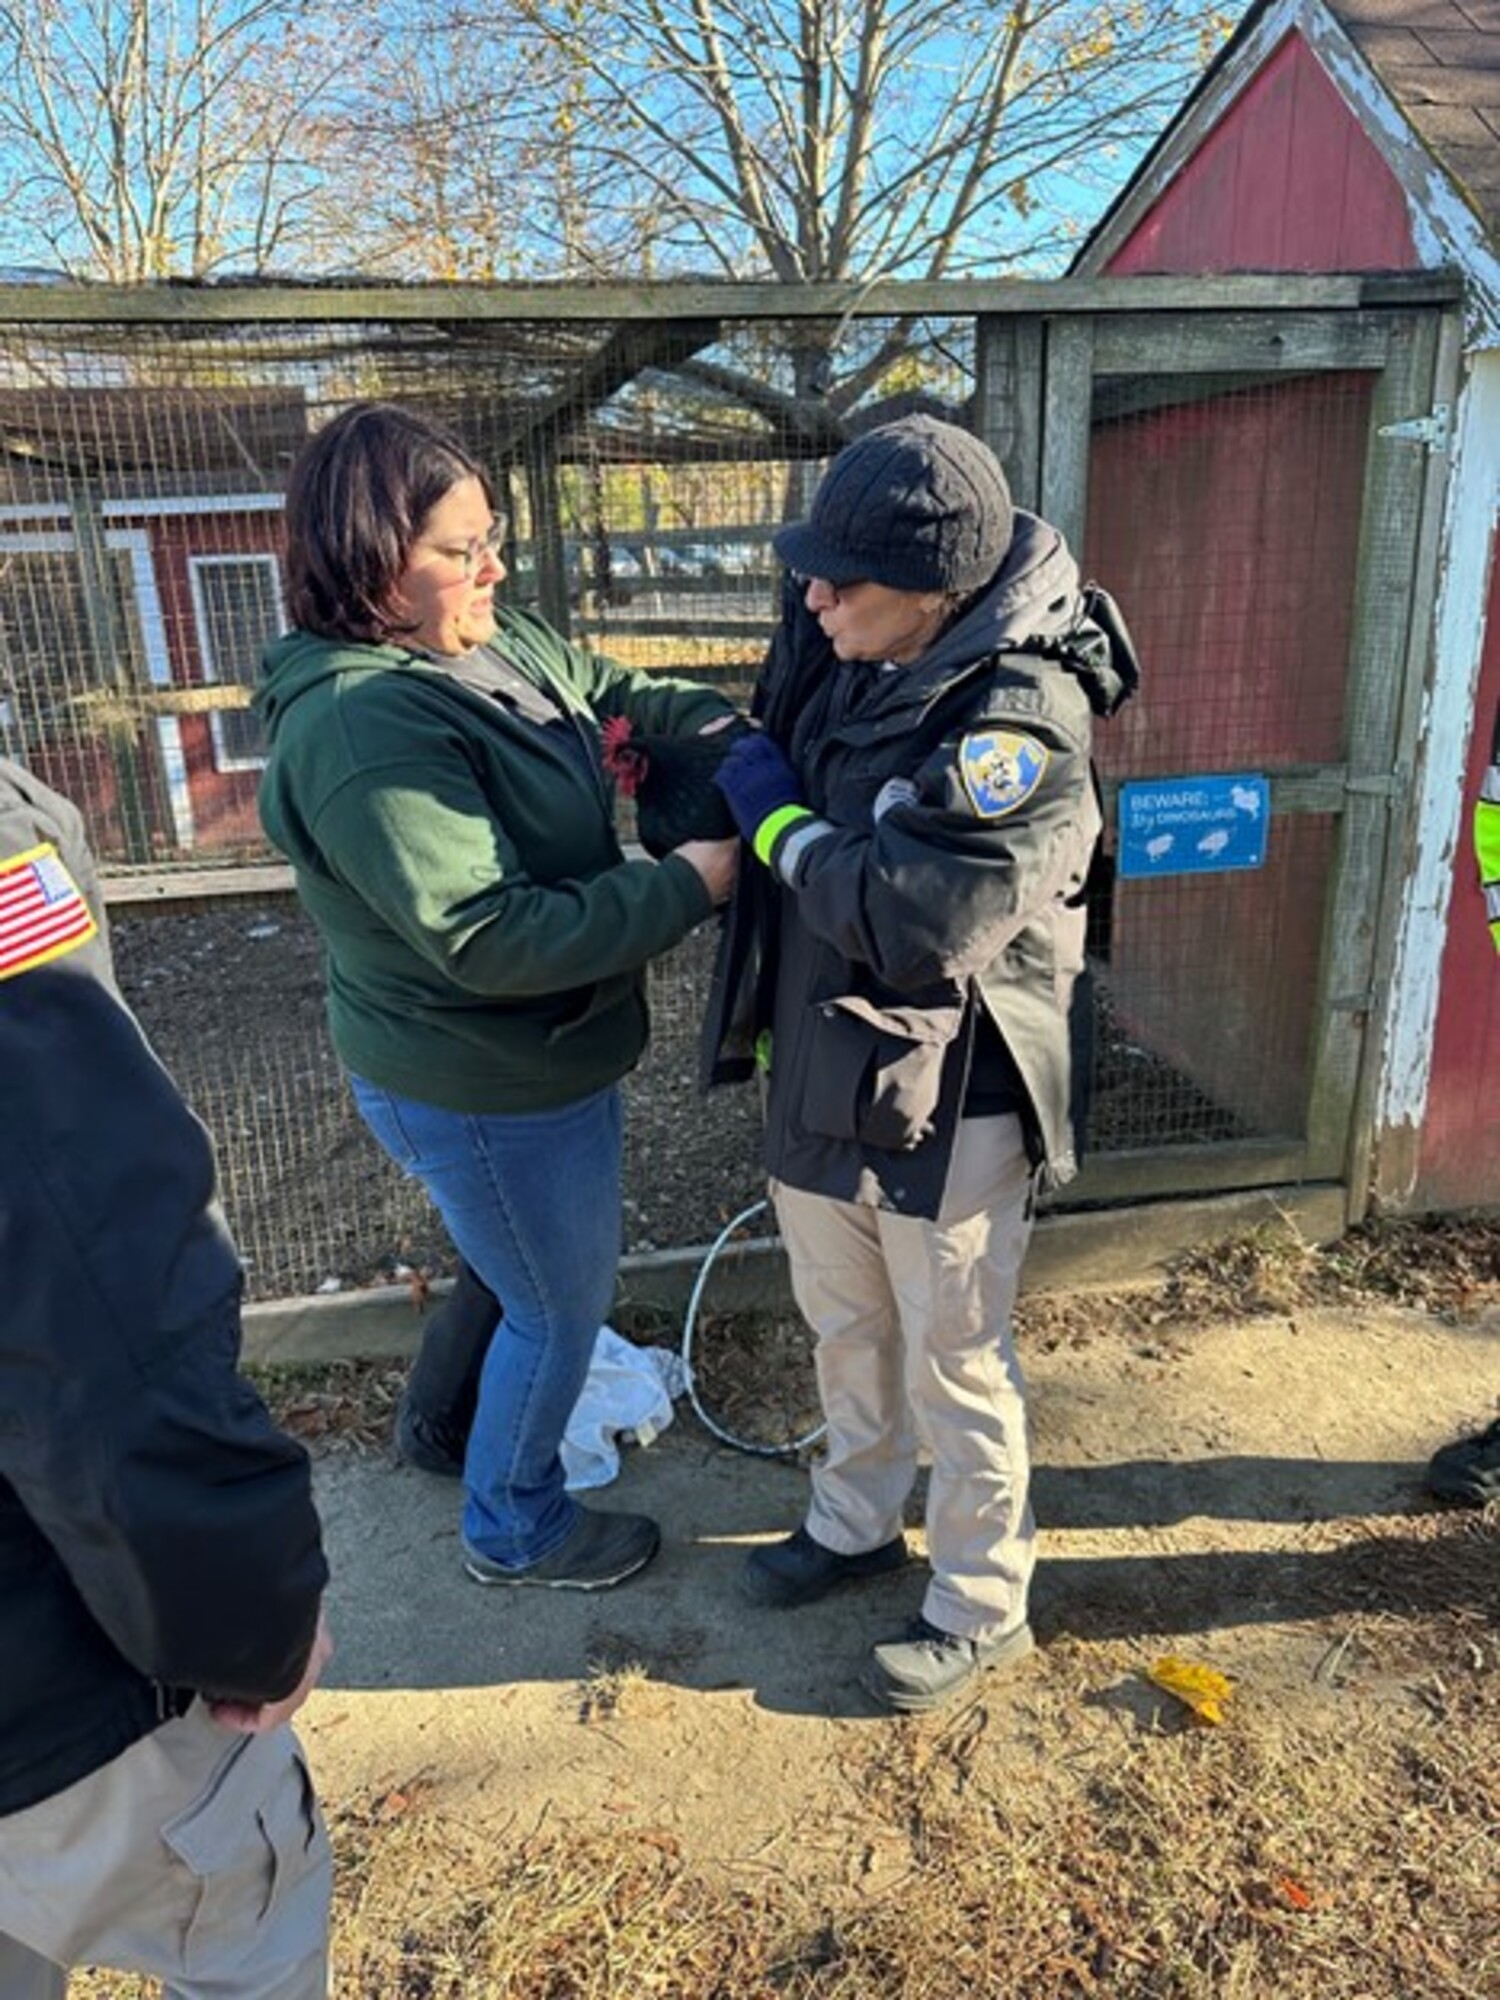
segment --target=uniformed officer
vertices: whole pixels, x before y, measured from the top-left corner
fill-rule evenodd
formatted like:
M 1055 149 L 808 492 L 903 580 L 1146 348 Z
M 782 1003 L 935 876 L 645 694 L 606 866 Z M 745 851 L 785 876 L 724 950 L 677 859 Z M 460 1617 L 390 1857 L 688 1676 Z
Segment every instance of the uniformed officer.
M 1105 593 L 1081 586 L 1074 560 L 1057 529 L 1014 507 L 994 453 L 957 426 L 918 416 L 869 431 L 835 458 L 805 519 L 780 529 L 774 545 L 791 572 L 782 625 L 763 671 L 755 708 L 764 728 L 730 753 L 719 782 L 762 868 L 743 871 L 723 943 L 707 1033 L 711 1081 L 742 1075 L 769 1050 L 766 1157 L 798 1304 L 817 1334 L 816 1366 L 828 1430 L 804 1527 L 749 1556 L 743 1583 L 752 1602 L 788 1607 L 904 1564 L 903 1510 L 924 1445 L 932 1460 L 926 1522 L 932 1573 L 921 1616 L 907 1633 L 876 1646 L 866 1683 L 887 1706 L 917 1712 L 949 1700 L 980 1671 L 1018 1661 L 1033 1645 L 1026 1608 L 1033 1553 L 1023 1386 L 1009 1324 L 1038 1184 L 1059 1185 L 1075 1173 L 1083 1078 L 1074 1056 L 1090 1029 L 1083 978 L 1084 887 L 1102 824 L 1090 755 L 1093 718 L 1112 713 L 1137 680 L 1129 638 Z
M 95 872 L 76 809 L 13 763 L 0 759 L 0 1514 L 0 1993 L 4 2000 L 61 2000 L 70 1965 L 104 1965 L 160 1977 L 170 2000 L 322 2000 L 328 1982 L 329 1845 L 300 1750 L 286 1722 L 313 1687 L 331 1651 L 319 1608 L 327 1575 L 305 1452 L 277 1429 L 238 1369 L 240 1266 L 215 1202 L 211 1145 L 146 1042 L 113 981 Z

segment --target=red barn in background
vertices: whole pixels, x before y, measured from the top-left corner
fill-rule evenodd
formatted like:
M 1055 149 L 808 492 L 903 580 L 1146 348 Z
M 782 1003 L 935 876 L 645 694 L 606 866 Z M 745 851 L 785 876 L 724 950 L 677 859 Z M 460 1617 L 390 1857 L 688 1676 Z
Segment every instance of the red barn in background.
M 1374 1029 L 1365 1087 L 1371 1191 L 1388 1207 L 1437 1208 L 1500 1205 L 1500 967 L 1489 939 L 1467 830 L 1500 697 L 1500 568 L 1495 559 L 1500 454 L 1500 20 L 1491 0 L 1264 0 L 1251 11 L 1074 262 L 1077 275 L 1458 271 L 1465 282 L 1464 327 L 1451 407 L 1414 411 L 1398 431 L 1409 450 L 1431 452 L 1441 480 L 1436 589 L 1413 608 L 1424 663 L 1410 768 L 1392 773 L 1391 910 L 1379 977 L 1366 997 Z M 1154 674 L 1138 715 L 1124 717 L 1122 776 L 1131 775 L 1130 729 L 1150 739 L 1152 768 L 1191 771 L 1332 760 L 1360 725 L 1343 701 L 1350 590 L 1366 440 L 1368 380 L 1349 375 L 1281 382 L 1096 422 L 1089 476 L 1088 558 L 1127 604 Z M 1278 1009 L 1277 993 L 1318 955 L 1317 911 L 1279 920 L 1272 953 L 1250 917 L 1269 886 L 1248 885 L 1208 949 L 1243 961 L 1230 988 L 1247 995 L 1242 1033 L 1259 1037 L 1265 1072 L 1251 1117 L 1275 1122 L 1278 1090 L 1294 1098 L 1301 1051 L 1295 1008 Z M 1204 952 L 1200 925 L 1175 948 L 1145 900 L 1118 914 L 1111 982 L 1130 1006 L 1132 951 Z M 1166 1050 L 1195 1037 L 1191 981 L 1178 978 L 1152 1036 Z M 1276 826 L 1284 851 L 1319 841 L 1312 822 Z M 1213 573 L 1212 613 L 1193 579 Z

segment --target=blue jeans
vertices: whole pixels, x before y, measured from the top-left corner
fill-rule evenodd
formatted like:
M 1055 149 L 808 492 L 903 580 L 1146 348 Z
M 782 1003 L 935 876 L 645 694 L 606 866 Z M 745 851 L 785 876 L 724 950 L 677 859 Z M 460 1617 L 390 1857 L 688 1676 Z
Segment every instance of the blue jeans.
M 465 1466 L 464 1538 L 477 1552 L 506 1567 L 527 1568 L 560 1546 L 575 1524 L 578 1507 L 567 1495 L 559 1452 L 564 1429 L 585 1383 L 596 1335 L 612 1304 L 621 1237 L 622 1108 L 615 1086 L 553 1111 L 522 1115 L 456 1113 L 403 1097 L 351 1075 L 355 1104 L 377 1140 L 400 1168 L 422 1184 L 442 1216 L 457 1250 L 502 1302 L 504 1312 L 486 1355 Z

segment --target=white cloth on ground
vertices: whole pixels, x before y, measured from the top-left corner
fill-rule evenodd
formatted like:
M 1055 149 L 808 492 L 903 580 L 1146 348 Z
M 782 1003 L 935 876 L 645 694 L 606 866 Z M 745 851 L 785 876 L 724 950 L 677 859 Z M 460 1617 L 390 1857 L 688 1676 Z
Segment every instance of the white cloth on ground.
M 681 1357 L 669 1349 L 636 1346 L 605 1325 L 598 1332 L 586 1382 L 567 1424 L 560 1449 L 568 1491 L 603 1486 L 618 1476 L 620 1442 L 648 1444 L 673 1421 L 673 1399 L 684 1392 L 685 1378 Z

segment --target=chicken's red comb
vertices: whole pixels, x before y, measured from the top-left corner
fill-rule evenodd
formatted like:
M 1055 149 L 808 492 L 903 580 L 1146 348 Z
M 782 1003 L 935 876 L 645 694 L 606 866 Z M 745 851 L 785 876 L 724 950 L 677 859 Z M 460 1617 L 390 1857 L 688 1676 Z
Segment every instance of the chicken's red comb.
M 626 798 L 633 797 L 645 774 L 647 760 L 645 752 L 631 741 L 632 723 L 628 716 L 614 716 L 605 721 L 601 729 L 601 760 L 604 767 L 616 781 L 619 790 Z

